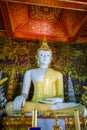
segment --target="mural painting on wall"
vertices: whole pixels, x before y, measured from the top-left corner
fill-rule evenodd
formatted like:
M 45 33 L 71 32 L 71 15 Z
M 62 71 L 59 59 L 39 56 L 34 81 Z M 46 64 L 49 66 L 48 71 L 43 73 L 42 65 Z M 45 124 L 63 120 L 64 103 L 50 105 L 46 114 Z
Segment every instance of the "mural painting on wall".
M 8 77 L 8 81 L 4 84 L 4 86 L 6 93 L 6 97 L 8 101 L 14 99 L 14 97 L 20 94 L 22 85 L 24 72 L 28 69 L 35 68 L 37 67 L 37 65 L 35 57 L 37 50 L 40 47 L 41 43 L 39 40 L 25 40 L 25 41 L 17 39 L 7 39 L 5 43 L 0 43 L 0 69 L 2 72 L 2 77 Z M 63 43 L 48 41 L 48 43 L 50 47 L 53 51 L 53 60 L 51 64 L 51 67 L 61 72 L 64 76 L 64 83 L 65 97 L 65 101 L 68 101 L 68 76 L 70 72 L 70 75 L 72 80 L 75 93 L 77 102 L 81 102 L 81 96 L 83 92 L 83 86 L 87 86 L 87 45 L 85 44 L 73 44 Z M 30 95 L 29 99 L 31 99 L 33 91 L 33 85 L 31 85 L 31 90 L 29 95 Z

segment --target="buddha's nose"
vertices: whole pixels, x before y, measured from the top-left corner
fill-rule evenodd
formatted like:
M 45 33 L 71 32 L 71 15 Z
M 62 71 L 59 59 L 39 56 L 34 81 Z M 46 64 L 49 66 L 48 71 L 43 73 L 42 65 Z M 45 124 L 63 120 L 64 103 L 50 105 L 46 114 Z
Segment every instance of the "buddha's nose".
M 46 55 L 44 55 L 44 58 L 46 58 Z

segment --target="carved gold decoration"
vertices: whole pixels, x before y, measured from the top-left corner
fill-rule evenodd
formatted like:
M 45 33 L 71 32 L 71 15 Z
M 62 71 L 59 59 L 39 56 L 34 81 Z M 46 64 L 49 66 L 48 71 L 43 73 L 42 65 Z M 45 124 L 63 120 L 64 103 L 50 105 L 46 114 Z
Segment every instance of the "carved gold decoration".
M 9 79 L 7 77 L 0 80 L 0 85 L 1 85 L 6 81 Z
M 43 116 L 43 118 L 48 118 L 49 117 L 50 118 L 50 117 L 52 118 L 56 116 L 56 117 L 59 117 L 61 118 L 64 117 L 64 120 L 65 120 L 65 126 L 66 126 L 66 128 L 70 128 L 69 130 L 75 130 L 75 120 L 74 117 L 73 117 L 74 115 L 73 116 L 69 116 L 69 114 L 71 114 L 68 110 L 67 113 L 64 113 L 64 112 L 62 113 L 61 112 L 56 112 L 56 111 L 53 112 L 52 111 L 47 111 L 43 113 L 42 117 Z M 86 130 L 87 129 L 87 118 L 79 118 L 80 126 L 85 129 L 84 130 Z M 68 118 L 67 115 L 68 115 Z M 73 113 L 74 114 L 74 113 Z M 64 115 L 64 116 L 63 115 Z M 66 115 L 66 116 L 65 115 Z M 85 128 L 86 128 L 86 129 Z M 68 129 L 67 130 L 68 130 Z
M 83 107 L 79 106 L 74 106 L 76 107 L 69 108 L 68 107 L 66 111 L 66 109 L 54 110 L 55 111 L 52 110 L 44 111 L 42 116 L 45 117 L 56 117 L 54 116 L 61 117 L 70 117 L 74 116 L 74 112 L 76 109 L 79 110 L 79 113 L 82 118 L 84 111 Z
M 16 127 L 14 128 L 18 127 L 16 128 L 23 127 L 32 127 L 32 118 L 30 117 L 3 117 L 1 121 L 0 119 L 0 123 L 2 123 L 3 128 L 7 128 L 9 127 L 9 130 L 10 130 L 10 128 L 12 128 Z M 75 127 L 75 119 L 72 117 L 66 117 L 68 118 L 64 117 L 66 118 L 62 117 L 60 118 L 62 119 L 63 118 L 65 121 L 65 127 L 68 128 L 76 130 L 74 129 Z M 86 127 L 87 129 L 87 118 L 79 118 L 81 127 L 85 130 L 87 130 Z M 52 128 L 56 128 L 52 130 L 57 130 L 55 129 L 60 130 L 62 129 L 56 129 L 60 127 L 56 127 L 54 124 L 55 127 Z M 56 122 L 57 125 L 57 120 L 60 119 L 59 117 L 55 122 Z M 43 117 L 42 119 L 45 120 Z M 41 119 L 41 117 L 39 118 Z M 2 129 L 4 130 L 6 129 Z M 24 128 L 23 130 L 25 130 Z
M 16 127 L 21 126 L 27 126 L 31 127 L 32 125 L 32 118 L 30 117 L 4 117 L 2 123 L 2 125 L 6 127 L 7 126 L 11 126 L 9 127 L 14 126 L 18 126 Z
M 59 125 L 58 117 L 56 116 L 54 120 L 54 123 L 55 121 L 53 128 L 52 126 L 52 130 L 62 130 L 62 127 L 60 126 Z
M 82 95 L 82 100 L 83 104 L 87 107 L 87 87 L 85 86 L 83 86 L 84 92 Z
M 13 89 L 14 91 L 15 82 L 14 82 L 16 71 L 15 67 L 13 67 L 11 73 L 10 79 L 7 92 L 8 99 L 12 100 L 13 96 L 13 91 L 14 93 Z
M 75 119 L 71 117 L 69 118 L 65 118 L 65 125 L 70 128 L 73 128 L 75 125 L 74 120 Z
M 52 19 L 57 20 L 56 15 L 57 17 L 57 12 L 60 10 L 58 8 L 54 8 L 45 6 L 37 6 L 33 5 L 35 6 L 31 5 L 30 7 L 31 11 L 31 18 L 38 18 L 45 19 L 49 19 L 54 20 Z
M 62 127 L 58 126 L 53 126 L 52 130 L 62 130 Z
M 68 118 L 65 118 L 65 125 L 70 128 L 76 127 L 75 126 L 75 119 L 72 117 Z M 87 118 L 79 118 L 81 127 L 86 126 L 87 126 L 87 122 L 86 124 L 87 121 Z

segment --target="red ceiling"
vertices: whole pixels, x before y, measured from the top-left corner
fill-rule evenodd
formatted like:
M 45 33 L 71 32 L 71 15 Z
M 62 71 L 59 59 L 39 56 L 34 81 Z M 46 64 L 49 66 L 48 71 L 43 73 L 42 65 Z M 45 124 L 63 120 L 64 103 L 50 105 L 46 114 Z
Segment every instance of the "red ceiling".
M 49 40 L 54 40 L 66 42 L 72 42 L 87 43 L 87 4 L 86 0 L 61 0 L 63 1 L 49 0 L 44 1 L 42 0 L 18 0 L 1 0 L 0 3 L 0 36 L 6 36 L 16 38 L 28 38 L 39 39 L 43 37 L 44 35 L 48 37 L 46 38 Z

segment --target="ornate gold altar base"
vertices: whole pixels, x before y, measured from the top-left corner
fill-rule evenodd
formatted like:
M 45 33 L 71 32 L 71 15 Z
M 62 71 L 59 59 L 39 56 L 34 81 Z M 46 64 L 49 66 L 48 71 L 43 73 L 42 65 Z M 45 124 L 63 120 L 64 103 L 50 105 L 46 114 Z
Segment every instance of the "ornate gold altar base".
M 32 118 L 30 117 L 14 117 L 16 118 L 12 117 L 4 117 L 0 119 L 0 125 L 2 125 L 2 129 L 0 129 L 1 130 L 28 130 L 28 128 L 32 126 Z M 62 118 L 61 119 L 63 118 L 65 120 L 65 124 L 66 130 L 75 130 L 75 121 L 73 117 L 62 117 L 58 118 L 58 119 Z M 87 130 L 87 118 L 80 118 L 80 122 L 81 128 L 84 128 L 81 130 Z M 44 120 L 47 118 L 43 118 L 41 117 L 39 118 Z
M 2 123 L 2 130 L 28 130 L 28 128 L 32 126 L 32 118 L 30 117 L 6 117 L 2 118 L 1 125 Z

